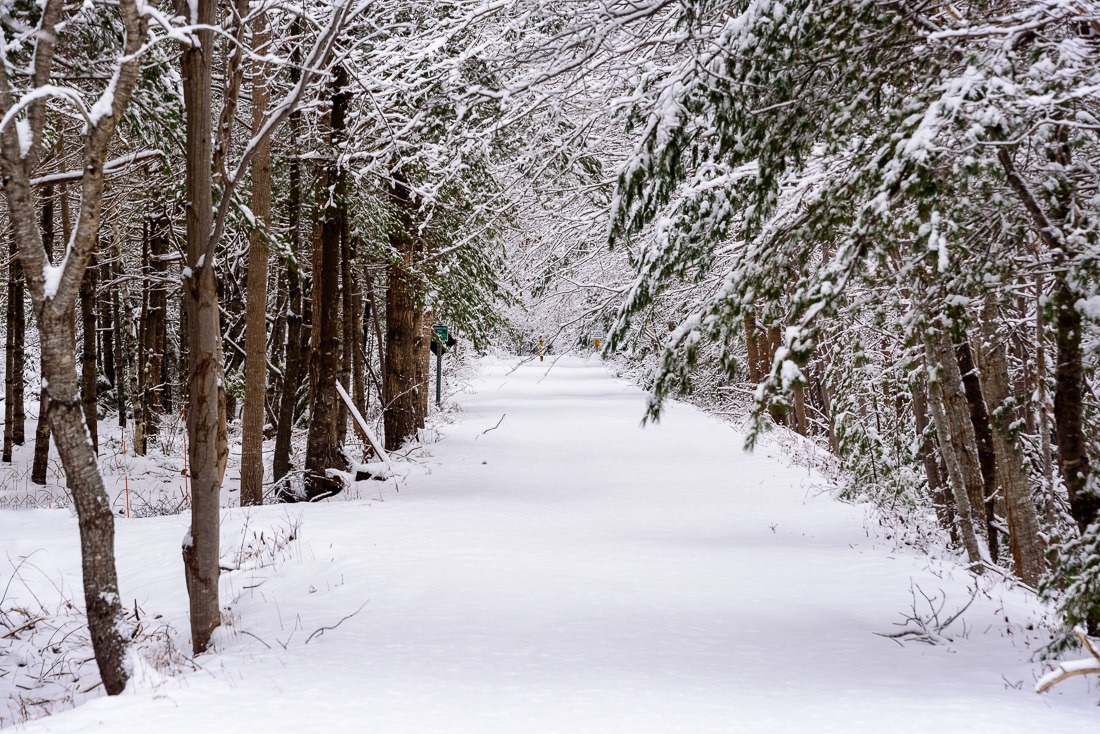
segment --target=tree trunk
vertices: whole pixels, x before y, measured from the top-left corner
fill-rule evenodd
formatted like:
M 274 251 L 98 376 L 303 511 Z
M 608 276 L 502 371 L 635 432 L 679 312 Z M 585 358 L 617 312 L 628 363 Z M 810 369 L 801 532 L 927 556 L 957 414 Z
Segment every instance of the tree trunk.
M 417 384 L 421 386 L 418 392 L 417 429 L 425 426 L 428 413 L 429 400 L 433 387 L 430 379 L 432 355 L 430 349 L 433 325 L 433 315 L 431 311 L 423 311 L 421 318 L 421 342 L 418 346 L 418 352 L 416 378 Z
M 765 379 L 771 372 L 773 359 L 781 344 L 780 324 L 776 323 L 769 326 L 766 333 L 766 341 L 767 345 L 762 355 L 762 368 L 761 373 Z M 782 406 L 774 404 L 769 407 L 769 412 L 772 419 L 777 425 L 788 425 L 786 412 Z
M 80 288 L 79 294 L 82 319 L 81 393 L 84 415 L 94 451 L 98 454 L 98 408 L 97 385 L 97 351 L 96 336 L 97 316 L 95 307 L 96 297 L 96 277 L 97 267 L 94 255 L 85 273 Z
M 123 691 L 128 677 L 127 650 L 131 635 L 123 615 L 114 559 L 113 515 L 92 444 L 88 438 L 77 381 L 74 312 L 81 282 L 94 252 L 102 211 L 104 156 L 118 120 L 122 117 L 137 79 L 140 47 L 146 36 L 146 24 L 133 0 L 120 0 L 117 4 L 125 31 L 121 60 L 113 77 L 108 111 L 87 122 L 83 135 L 81 198 L 78 224 L 67 249 L 64 268 L 51 272 L 40 232 L 30 178 L 44 124 L 45 104 L 32 102 L 26 114 L 26 135 L 17 136 L 10 126 L 0 133 L 0 170 L 20 260 L 26 266 L 27 280 L 38 323 L 48 409 L 48 418 L 66 476 L 66 483 L 76 506 L 81 545 L 84 597 L 90 638 L 105 690 L 112 696 Z M 45 1 L 33 48 L 35 85 L 48 81 L 63 3 L 58 0 Z M 13 114 L 11 95 L 5 83 L 0 99 L 5 116 Z
M 98 468 L 94 447 L 89 440 L 76 378 L 74 325 L 71 315 L 48 316 L 39 308 L 39 320 L 43 361 L 48 387 L 48 414 L 53 436 L 64 466 L 67 485 L 76 505 L 81 542 L 84 595 L 92 641 L 104 686 L 109 694 L 121 693 L 127 679 L 124 632 L 128 627 L 123 616 L 114 559 L 114 520 L 108 496 Z
M 13 314 L 12 326 L 13 330 L 12 345 L 13 358 L 12 367 L 12 442 L 21 447 L 25 442 L 25 348 L 26 326 L 25 291 L 23 270 L 20 260 L 16 255 L 11 262 L 12 286 L 9 292 L 12 300 Z
M 47 417 L 48 399 L 48 392 L 44 387 L 40 390 L 39 407 L 39 419 L 36 425 L 35 446 L 31 474 L 31 482 L 44 487 L 47 481 L 50 440 L 49 421 Z M 50 185 L 44 187 L 42 217 L 42 228 L 43 247 L 47 262 L 52 265 L 54 233 L 54 187 Z M 64 241 L 68 242 L 69 232 L 64 232 Z M 45 372 L 40 365 L 40 373 L 44 378 Z
M 11 463 L 13 459 L 13 437 L 15 373 L 14 364 L 15 308 L 15 288 L 14 283 L 17 254 L 16 244 L 13 236 L 9 243 L 7 302 L 5 316 L 5 389 L 4 412 L 4 428 L 2 454 L 2 462 Z
M 126 305 L 120 298 L 120 291 L 124 286 L 121 239 L 117 227 L 112 242 L 111 255 L 112 271 L 114 278 L 118 281 L 118 285 L 111 289 L 111 318 L 115 328 L 114 340 L 116 375 L 116 398 L 119 428 L 125 429 L 129 410 L 129 389 L 131 372 L 129 362 L 129 342 L 123 316 Z
M 290 166 L 290 185 L 288 206 L 290 213 L 290 256 L 287 261 L 288 306 L 286 355 L 273 461 L 273 473 L 280 501 L 291 501 L 295 498 L 290 490 L 289 475 L 292 468 L 290 460 L 291 440 L 301 372 L 301 358 L 302 312 L 303 308 L 301 282 L 298 270 L 298 264 L 294 259 L 299 247 L 297 234 L 300 211 L 298 168 L 299 164 L 295 155 Z M 289 125 L 293 139 L 297 121 L 292 118 Z
M 1054 434 L 1059 462 L 1069 499 L 1070 512 L 1082 533 L 1100 517 L 1100 497 L 1086 487 L 1090 469 L 1085 434 L 1083 398 L 1086 390 L 1081 341 L 1082 331 L 1082 315 L 1075 305 L 1080 296 L 1061 278 L 1055 286 L 1052 300 L 1057 353 L 1055 371 L 1054 412 Z
M 995 500 L 998 484 L 997 465 L 992 443 L 993 441 L 990 420 L 979 376 L 968 339 L 964 335 L 961 341 L 955 344 L 955 353 L 961 375 L 975 437 L 980 472 L 982 477 L 984 501 L 982 505 L 985 509 L 985 533 L 991 560 L 996 564 L 999 556 L 998 533 L 994 524 L 995 514 Z
M 195 0 L 196 20 L 203 27 L 193 32 L 200 44 L 183 49 L 182 64 L 186 130 L 186 202 L 187 262 L 190 272 L 184 283 L 183 294 L 187 320 L 188 376 L 188 403 L 187 422 L 189 467 L 191 476 L 192 524 L 182 546 L 189 601 L 193 652 L 198 655 L 207 649 L 213 630 L 220 624 L 219 579 L 220 486 L 219 425 L 224 403 L 218 400 L 223 367 L 220 360 L 220 318 L 213 258 L 207 256 L 213 227 L 211 120 L 212 116 L 211 93 L 215 14 L 215 0 Z
M 427 385 L 417 384 L 416 377 L 420 344 L 422 340 L 421 319 L 423 296 L 420 281 L 411 269 L 419 252 L 417 218 L 418 206 L 413 191 L 401 173 L 395 173 L 389 195 L 395 212 L 393 228 L 389 234 L 389 242 L 395 254 L 389 268 L 386 319 L 386 342 L 384 354 L 383 393 L 384 448 L 388 451 L 398 450 L 403 443 L 416 438 L 419 396 L 417 391 L 427 389 Z
M 744 318 L 744 330 L 747 356 L 746 363 L 748 381 L 754 385 L 759 384 L 762 380 L 760 367 L 761 359 L 760 354 L 761 350 L 755 316 L 751 313 L 747 313 Z
M 349 296 L 347 300 L 350 306 L 351 334 L 351 393 L 353 401 L 361 415 L 366 415 L 366 384 L 365 375 L 366 369 L 364 357 L 365 325 L 363 311 L 363 299 L 360 279 L 354 269 L 349 267 L 350 278 L 348 284 Z M 357 241 L 350 237 L 347 256 L 349 263 L 357 261 Z
M 131 398 L 131 410 L 133 418 L 132 437 L 132 447 L 135 454 L 142 455 L 146 454 L 145 427 L 145 410 L 144 397 L 139 380 L 140 373 L 139 360 L 139 341 L 137 337 L 137 328 L 133 320 L 134 306 L 128 284 L 123 282 L 118 288 L 121 303 L 120 316 L 122 328 L 118 338 L 124 343 L 125 373 L 128 382 L 126 392 Z
M 982 386 L 992 421 L 992 447 L 996 457 L 997 475 L 1003 496 L 1010 537 L 1010 548 L 1015 565 L 1016 574 L 1027 584 L 1036 587 L 1045 569 L 1045 545 L 1040 533 L 1037 514 L 1030 494 L 1025 460 L 1013 427 L 1015 402 L 1009 391 L 1009 373 L 1004 349 L 997 335 L 995 306 L 991 299 L 986 303 L 981 326 L 981 342 L 976 354 L 982 379 Z
M 929 425 L 927 400 L 924 385 L 913 385 L 912 394 L 916 431 L 919 443 L 918 453 L 924 466 L 929 489 L 940 525 L 950 533 L 953 541 L 957 542 L 957 532 L 954 506 L 951 495 L 946 486 L 933 446 L 932 437 L 927 435 Z
M 167 324 L 167 296 L 163 282 L 167 268 L 164 258 L 168 249 L 168 230 L 170 224 L 165 216 L 149 218 L 146 242 L 146 276 L 144 288 L 143 317 L 139 342 L 142 357 L 139 361 L 140 384 L 143 424 L 143 443 L 147 444 L 149 437 L 158 435 L 160 428 L 159 413 L 162 408 L 162 386 L 164 382 L 164 372 Z
M 250 233 L 247 280 L 245 348 L 246 352 L 244 370 L 245 384 L 242 435 L 240 502 L 242 506 L 263 504 L 263 434 L 267 388 L 267 353 L 266 330 L 268 263 L 268 230 L 271 217 L 271 168 L 270 145 L 264 141 L 252 161 L 252 191 L 251 208 L 257 222 Z M 254 62 L 252 78 L 252 95 L 253 135 L 259 132 L 267 112 L 268 96 L 266 81 L 267 64 Z M 257 20 L 253 36 L 255 49 L 261 49 L 267 45 L 266 20 L 262 14 Z
M 928 393 L 940 448 L 948 473 L 955 505 L 960 536 L 973 572 L 982 573 L 982 557 L 972 513 L 972 499 L 976 485 L 978 502 L 982 503 L 980 473 L 973 435 L 973 427 L 969 419 L 962 383 L 950 338 L 942 330 L 926 331 L 924 346 L 928 380 Z
M 331 116 L 331 160 L 325 178 L 328 184 L 322 188 L 329 191 L 321 225 L 320 249 L 313 277 L 313 293 L 315 342 L 317 346 L 311 371 L 313 400 L 308 436 L 304 483 L 306 498 L 312 499 L 340 489 L 326 474 L 329 468 L 345 469 L 346 465 L 338 440 L 339 398 L 336 391 L 336 382 L 339 376 L 341 326 L 339 316 L 340 304 L 341 238 L 344 228 L 346 197 L 346 177 L 340 157 L 342 153 L 346 113 L 349 97 L 345 89 L 347 77 L 343 67 L 338 66 L 334 74 Z
M 97 310 L 99 317 L 98 329 L 99 341 L 99 354 L 102 359 L 102 368 L 105 379 L 112 387 L 116 386 L 117 380 L 115 367 L 114 342 L 114 330 L 113 315 L 111 309 L 111 299 L 109 295 L 115 288 L 111 283 L 111 269 L 108 255 L 100 265 L 98 275 L 104 287 L 100 288 L 97 306 Z
M 1053 473 L 1053 454 L 1049 416 L 1048 369 L 1046 354 L 1046 326 L 1042 303 L 1044 292 L 1043 277 L 1041 273 L 1036 279 L 1035 298 L 1036 315 L 1035 320 L 1036 361 L 1036 404 L 1034 408 L 1039 431 L 1044 484 L 1043 491 L 1044 513 L 1047 525 L 1052 528 L 1056 522 L 1056 503 Z
M 354 388 L 352 384 L 352 372 L 356 345 L 355 334 L 355 311 L 353 301 L 355 289 L 352 284 L 352 264 L 350 238 L 348 231 L 348 219 L 345 214 L 342 218 L 341 245 L 341 308 L 340 321 L 342 329 L 341 338 L 341 356 L 338 379 L 350 396 L 354 399 Z M 338 404 L 337 433 L 337 442 L 341 445 L 346 445 L 348 412 L 342 400 Z

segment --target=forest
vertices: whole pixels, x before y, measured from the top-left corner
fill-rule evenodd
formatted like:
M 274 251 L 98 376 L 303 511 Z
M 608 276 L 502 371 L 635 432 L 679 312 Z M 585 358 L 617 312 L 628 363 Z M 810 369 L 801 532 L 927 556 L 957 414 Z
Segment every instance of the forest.
M 528 360 L 594 350 L 649 393 L 636 419 L 656 424 L 680 400 L 743 424 L 747 449 L 778 433 L 810 447 L 839 479 L 842 499 L 870 504 L 881 522 L 927 553 L 956 553 L 969 574 L 1008 579 L 1056 608 L 1058 632 L 1047 653 L 1085 656 L 1058 679 L 1100 670 L 1100 194 L 1100 4 L 1087 1 L 780 0 L 192 0 L 174 5 L 146 0 L 5 0 L 1 13 L 0 150 L 4 357 L 3 462 L 19 464 L 25 447 L 30 478 L 0 491 L 5 509 L 44 508 L 52 456 L 61 464 L 63 492 L 48 493 L 48 504 L 73 507 L 80 530 L 83 608 L 104 691 L 114 696 L 128 687 L 132 625 L 120 591 L 114 551 L 117 504 L 102 474 L 109 457 L 180 454 L 188 487 L 180 502 L 148 510 L 189 516 L 182 552 L 192 653 L 205 653 L 222 619 L 222 508 L 323 501 L 367 478 L 420 440 L 435 399 L 436 351 L 513 354 Z M 240 483 L 230 495 L 225 467 L 239 450 Z M 124 443 L 107 446 L 104 424 Z

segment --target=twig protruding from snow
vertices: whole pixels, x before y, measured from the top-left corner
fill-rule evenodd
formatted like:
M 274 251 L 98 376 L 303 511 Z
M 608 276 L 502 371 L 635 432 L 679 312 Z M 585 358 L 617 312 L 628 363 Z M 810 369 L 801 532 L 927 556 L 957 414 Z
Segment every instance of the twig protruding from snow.
M 356 611 L 349 614 L 342 618 L 333 625 L 329 626 L 324 626 L 311 633 L 304 643 L 307 644 L 315 638 L 321 636 L 326 631 L 333 630 L 340 626 L 345 621 L 355 616 L 370 602 L 368 598 Z
M 480 435 L 483 435 L 499 427 L 506 416 L 506 413 L 501 416 L 496 425 L 483 431 L 479 435 L 474 438 L 475 442 Z

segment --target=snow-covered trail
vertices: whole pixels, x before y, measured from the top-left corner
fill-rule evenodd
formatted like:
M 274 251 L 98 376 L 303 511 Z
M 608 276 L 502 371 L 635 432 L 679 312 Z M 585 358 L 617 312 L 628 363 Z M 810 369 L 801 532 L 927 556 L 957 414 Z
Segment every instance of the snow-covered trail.
M 1093 730 L 1100 721 L 1095 692 L 1079 680 L 1042 699 L 1030 692 L 1037 666 L 1027 660 L 1039 637 L 1024 628 L 1034 603 L 1019 592 L 996 586 L 967 612 L 965 633 L 948 645 L 898 644 L 881 636 L 909 609 L 911 579 L 928 593 L 946 593 L 948 612 L 967 601 L 967 576 L 868 535 L 862 510 L 820 495 L 804 469 L 793 468 L 766 449 L 744 455 L 736 432 L 690 407 L 673 404 L 660 425 L 639 428 L 645 398 L 640 390 L 609 376 L 600 361 L 568 357 L 519 367 L 487 362 L 475 392 L 459 396 L 463 409 L 422 468 L 374 500 L 257 509 L 246 516 L 251 527 L 273 528 L 300 515 L 301 528 L 281 566 L 226 573 L 223 588 L 233 622 L 218 637 L 219 652 L 199 658 L 203 670 L 27 725 L 27 732 L 643 732 L 985 732 Z M 123 594 L 186 630 L 178 545 L 186 518 L 156 518 L 119 523 Z M 23 515 L 24 533 L 53 520 L 43 512 Z M 246 514 L 228 511 L 227 533 L 238 532 Z

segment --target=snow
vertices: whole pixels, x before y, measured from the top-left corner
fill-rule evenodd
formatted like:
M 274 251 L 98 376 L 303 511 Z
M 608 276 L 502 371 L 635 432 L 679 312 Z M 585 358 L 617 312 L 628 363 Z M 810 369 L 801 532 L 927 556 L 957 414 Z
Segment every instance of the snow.
M 90 127 L 94 127 L 98 125 L 101 120 L 112 115 L 113 111 L 115 93 L 120 72 L 117 68 L 114 74 L 103 92 L 90 109 L 88 119 L 88 123 Z
M 471 390 L 457 397 L 458 408 L 436 418 L 440 441 L 412 451 L 402 479 L 359 483 L 373 499 L 335 499 L 317 504 L 225 510 L 222 587 L 226 623 L 215 634 L 216 651 L 197 658 L 199 669 L 169 678 L 144 671 L 123 697 L 101 697 L 23 728 L 29 734 L 44 732 L 377 732 L 770 732 L 1087 731 L 1096 728 L 1096 691 L 1077 678 L 1041 698 L 1030 691 L 1042 669 L 1030 657 L 1049 636 L 1032 625 L 1044 611 L 1034 598 L 993 578 L 981 578 L 977 600 L 935 646 L 880 637 L 902 628 L 922 592 L 946 598 L 945 617 L 968 602 L 972 580 L 952 558 L 930 559 L 882 538 L 863 508 L 832 500 L 819 476 L 788 463 L 773 443 L 745 455 L 743 435 L 691 407 L 672 403 L 659 424 L 640 427 L 646 394 L 611 375 L 600 360 L 563 357 L 549 363 L 486 360 Z M 180 514 L 117 522 L 122 605 L 173 629 L 179 648 L 189 648 L 179 540 L 190 520 Z M 8 558 L 30 555 L 45 579 L 37 592 L 80 588 L 75 521 L 67 510 L 0 511 L 0 536 Z
M 64 269 L 64 261 L 61 265 L 57 266 L 48 263 L 43 266 L 44 289 L 44 293 L 46 300 L 53 299 L 56 295 Z

